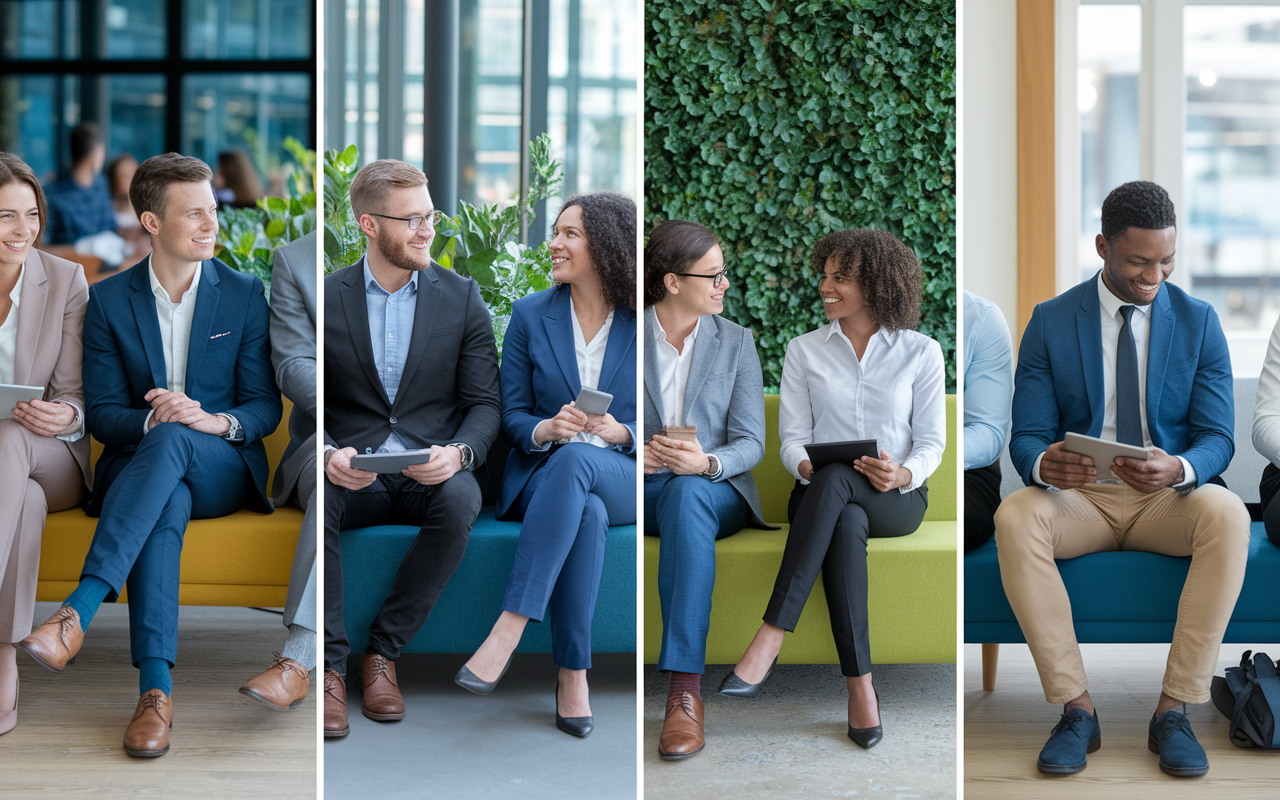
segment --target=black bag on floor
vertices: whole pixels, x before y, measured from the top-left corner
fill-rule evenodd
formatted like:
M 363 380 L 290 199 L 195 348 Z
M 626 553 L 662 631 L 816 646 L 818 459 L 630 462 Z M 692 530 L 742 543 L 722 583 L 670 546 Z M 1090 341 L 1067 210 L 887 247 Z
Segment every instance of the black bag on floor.
M 1225 670 L 1225 677 L 1215 676 L 1212 681 L 1211 694 L 1215 706 L 1231 723 L 1229 733 L 1230 742 L 1239 747 L 1280 749 L 1280 725 L 1276 724 L 1280 716 L 1280 677 L 1277 673 L 1277 666 L 1265 653 L 1259 653 L 1251 659 L 1252 651 L 1245 651 L 1239 667 L 1230 667 Z

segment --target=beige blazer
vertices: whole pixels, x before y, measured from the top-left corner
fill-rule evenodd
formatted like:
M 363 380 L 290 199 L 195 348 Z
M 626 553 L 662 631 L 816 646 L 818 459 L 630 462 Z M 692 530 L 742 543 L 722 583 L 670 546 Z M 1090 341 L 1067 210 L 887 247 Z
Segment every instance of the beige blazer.
M 26 262 L 20 299 L 14 371 L 16 385 L 46 386 L 43 399 L 72 401 L 84 412 L 85 403 L 82 385 L 83 329 L 88 293 L 88 287 L 82 266 L 33 248 Z M 87 487 L 91 485 L 90 444 L 88 433 L 80 439 L 67 445 L 78 464 Z

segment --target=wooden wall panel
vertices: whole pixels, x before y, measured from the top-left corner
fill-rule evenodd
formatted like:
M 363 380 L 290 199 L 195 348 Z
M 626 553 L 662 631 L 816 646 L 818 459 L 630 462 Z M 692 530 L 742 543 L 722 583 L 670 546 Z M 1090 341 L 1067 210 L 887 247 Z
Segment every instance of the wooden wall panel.
M 1017 186 L 1018 196 L 1017 295 L 1018 317 L 1015 341 L 1019 341 L 1036 303 L 1055 297 L 1056 287 L 1055 53 L 1055 0 L 1017 0 Z

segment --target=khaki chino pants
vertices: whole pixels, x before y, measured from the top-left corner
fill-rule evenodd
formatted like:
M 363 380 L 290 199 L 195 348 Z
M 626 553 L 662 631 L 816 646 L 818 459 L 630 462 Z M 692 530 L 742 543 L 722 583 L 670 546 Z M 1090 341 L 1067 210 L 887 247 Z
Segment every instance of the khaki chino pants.
M 1163 684 L 1164 693 L 1185 703 L 1202 703 L 1210 700 L 1210 685 L 1224 633 L 1243 582 L 1250 534 L 1248 513 L 1239 497 L 1218 485 L 1206 484 L 1183 496 L 1171 488 L 1145 495 L 1124 484 L 1088 484 L 1078 489 L 1053 492 L 1029 486 L 1005 498 L 995 515 L 998 556 L 1004 588 L 1034 658 L 1048 703 L 1062 704 L 1086 692 L 1088 684 L 1074 631 L 1070 601 L 1054 560 L 1107 551 L 1145 551 L 1180 557 L 1193 557 L 1182 592 Z

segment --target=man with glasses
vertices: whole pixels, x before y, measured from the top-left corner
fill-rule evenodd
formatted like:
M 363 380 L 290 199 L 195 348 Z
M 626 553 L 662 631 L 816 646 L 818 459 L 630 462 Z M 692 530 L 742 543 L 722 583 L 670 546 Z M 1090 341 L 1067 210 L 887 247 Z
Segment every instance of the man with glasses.
M 482 492 L 471 470 L 481 463 L 498 433 L 500 410 L 497 356 L 491 322 L 475 281 L 431 264 L 430 247 L 441 213 L 434 210 L 424 173 L 403 161 L 378 160 L 360 169 L 349 190 L 352 211 L 369 242 L 365 258 L 325 278 L 325 648 L 325 737 L 345 736 L 349 732 L 345 696 L 345 677 L 349 648 L 343 616 L 343 585 L 339 533 L 342 529 L 387 524 L 411 524 L 421 529 L 401 563 L 390 593 L 370 626 L 369 642 L 360 665 L 364 716 L 377 721 L 402 720 L 405 708 L 396 681 L 395 660 L 420 627 L 463 557 L 471 527 L 480 511 Z M 429 457 L 398 472 L 380 474 L 351 467 L 356 454 L 393 453 L 430 448 Z

